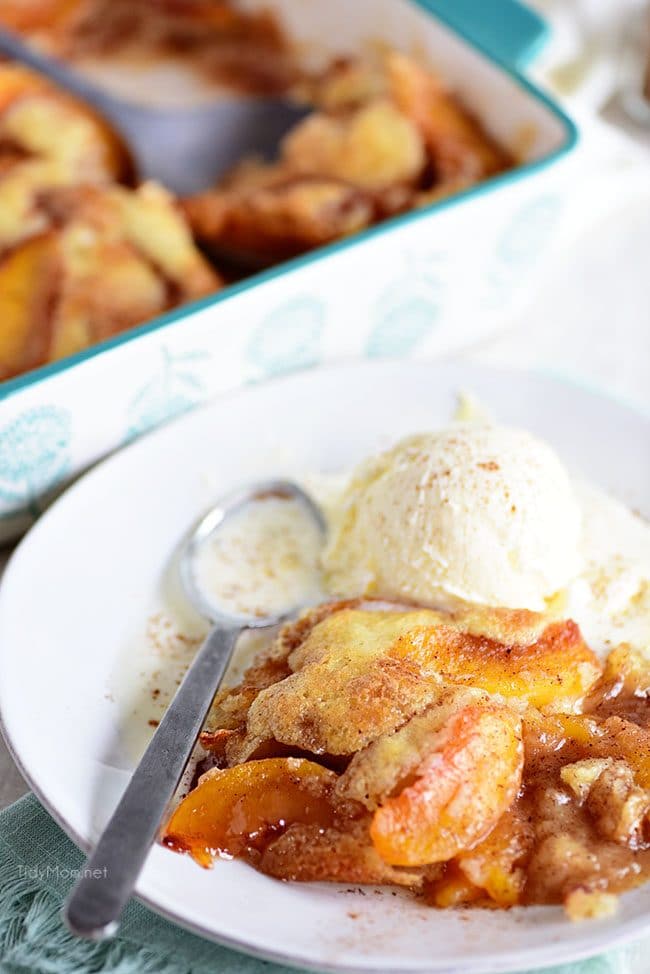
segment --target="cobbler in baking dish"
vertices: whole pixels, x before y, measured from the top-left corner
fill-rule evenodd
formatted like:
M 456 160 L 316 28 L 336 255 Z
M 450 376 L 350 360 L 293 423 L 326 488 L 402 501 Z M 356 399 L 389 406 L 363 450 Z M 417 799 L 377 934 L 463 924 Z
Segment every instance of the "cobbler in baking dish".
M 563 904 L 571 919 L 606 915 L 616 909 L 617 895 L 649 878 L 650 866 L 650 527 L 618 502 L 570 477 L 552 449 L 527 433 L 479 423 L 458 423 L 438 432 L 411 437 L 362 464 L 327 503 L 330 536 L 321 557 L 322 602 L 285 626 L 247 669 L 239 683 L 219 691 L 201 737 L 202 771 L 165 826 L 163 842 L 207 867 L 220 857 L 241 857 L 269 876 L 287 880 L 406 886 L 437 907 Z
M 148 57 L 164 56 L 202 66 L 239 93 L 280 92 L 309 106 L 310 112 L 283 139 L 276 161 L 245 159 L 207 191 L 180 200 L 153 182 L 134 186 L 138 178 L 122 139 L 90 109 L 29 70 L 0 61 L 0 381 L 78 352 L 259 269 L 355 234 L 393 216 L 416 209 L 495 176 L 517 164 L 510 149 L 497 143 L 486 127 L 430 67 L 398 51 L 369 51 L 333 62 L 317 73 L 298 70 L 288 41 L 270 13 L 244 14 L 229 3 L 146 0 L 107 3 L 103 0 L 28 0 L 0 12 L 0 23 L 23 32 L 63 57 L 82 52 L 107 58 L 139 47 Z

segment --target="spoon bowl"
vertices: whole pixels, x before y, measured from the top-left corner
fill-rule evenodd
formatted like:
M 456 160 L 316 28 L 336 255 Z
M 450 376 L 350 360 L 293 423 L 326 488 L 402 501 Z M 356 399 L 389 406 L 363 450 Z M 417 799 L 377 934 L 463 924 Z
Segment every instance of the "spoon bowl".
M 218 603 L 214 597 L 209 596 L 198 582 L 196 564 L 199 552 L 203 545 L 213 538 L 229 517 L 238 513 L 249 504 L 261 502 L 273 498 L 298 502 L 312 519 L 322 534 L 326 533 L 326 523 L 322 513 L 311 497 L 293 482 L 284 480 L 270 480 L 245 487 L 229 494 L 207 511 L 196 523 L 182 544 L 179 562 L 179 572 L 184 593 L 188 600 L 200 614 L 214 624 L 236 625 L 250 629 L 267 628 L 276 625 L 290 617 L 305 606 L 301 604 L 288 606 L 284 612 L 265 615 L 246 615 L 230 611 Z

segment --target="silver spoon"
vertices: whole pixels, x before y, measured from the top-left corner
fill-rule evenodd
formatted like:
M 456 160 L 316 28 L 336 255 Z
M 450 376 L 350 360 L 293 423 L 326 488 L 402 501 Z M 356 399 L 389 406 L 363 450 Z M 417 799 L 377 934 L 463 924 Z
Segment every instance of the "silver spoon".
M 298 486 L 288 481 L 271 481 L 251 486 L 225 498 L 205 514 L 183 542 L 180 555 L 180 575 L 185 594 L 200 613 L 214 624 L 194 659 L 134 773 L 116 809 L 85 866 L 64 907 L 64 919 L 73 934 L 93 940 L 99 940 L 114 935 L 118 928 L 121 914 L 132 893 L 139 874 L 187 764 L 214 697 L 228 665 L 238 637 L 247 629 L 263 629 L 277 625 L 305 606 L 289 606 L 281 613 L 259 617 L 233 614 L 209 599 L 197 584 L 195 568 L 197 554 L 203 544 L 218 531 L 227 518 L 249 504 L 273 497 L 298 500 L 324 533 L 325 521 L 318 507 Z
M 286 98 L 229 94 L 203 105 L 184 107 L 152 107 L 123 100 L 107 92 L 64 64 L 33 49 L 11 32 L 0 29 L 0 53 L 31 67 L 96 109 L 111 122 L 124 137 L 134 156 L 139 176 L 158 180 L 179 195 L 194 193 L 212 186 L 220 176 L 245 156 L 255 155 L 273 159 L 283 135 L 310 112 L 309 107 Z

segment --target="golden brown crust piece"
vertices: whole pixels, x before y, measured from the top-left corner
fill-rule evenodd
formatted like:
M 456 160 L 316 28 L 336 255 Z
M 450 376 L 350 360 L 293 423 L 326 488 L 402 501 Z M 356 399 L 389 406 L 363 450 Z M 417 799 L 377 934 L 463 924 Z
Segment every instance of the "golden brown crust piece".
M 395 658 L 391 651 L 400 632 L 409 626 L 399 614 L 370 613 L 344 609 L 325 618 L 289 656 L 290 676 L 260 693 L 252 704 L 247 717 L 247 737 L 252 741 L 271 739 L 315 753 L 352 754 L 381 734 L 394 729 L 438 696 L 440 680 L 434 673 L 426 674 L 404 654 L 402 658 Z
M 218 692 L 208 715 L 201 737 L 202 745 L 210 750 L 210 738 L 224 728 L 232 731 L 244 729 L 250 705 L 260 691 L 280 681 L 292 672 L 288 661 L 291 653 L 301 645 L 316 625 L 330 615 L 344 608 L 356 607 L 360 600 L 324 603 L 301 614 L 298 619 L 283 626 L 270 647 L 261 652 L 246 670 L 240 683 L 233 687 L 226 688 Z
M 483 629 L 512 633 L 507 644 L 479 634 L 481 622 L 479 609 L 455 617 L 430 610 L 393 611 L 329 608 L 316 626 L 299 623 L 303 638 L 287 656 L 288 675 L 261 687 L 244 688 L 236 723 L 244 731 L 243 710 L 249 707 L 238 760 L 255 753 L 260 745 L 271 740 L 315 754 L 351 755 L 379 736 L 392 731 L 437 700 L 442 684 L 462 684 L 535 705 L 572 711 L 599 677 L 602 668 L 572 622 L 544 624 L 542 618 L 522 613 L 486 611 Z M 518 643 L 517 637 L 532 641 Z
M 359 599 L 349 603 L 328 603 L 305 614 L 296 622 L 285 626 L 273 646 L 247 671 L 240 686 L 219 693 L 207 722 L 203 743 L 210 749 L 224 750 L 229 764 L 266 752 L 271 741 L 302 751 L 332 755 L 354 754 L 376 737 L 391 731 L 438 699 L 442 683 L 458 683 L 537 705 L 572 710 L 598 678 L 602 670 L 573 623 L 549 623 L 545 617 L 528 611 L 469 608 L 456 616 L 429 610 L 392 611 L 361 609 Z M 236 732 L 228 739 L 210 737 L 221 727 Z

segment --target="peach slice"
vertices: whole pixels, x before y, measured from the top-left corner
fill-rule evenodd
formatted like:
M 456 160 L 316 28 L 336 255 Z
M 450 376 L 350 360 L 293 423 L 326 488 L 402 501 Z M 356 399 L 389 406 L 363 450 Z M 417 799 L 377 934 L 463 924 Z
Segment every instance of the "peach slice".
M 602 670 L 599 660 L 584 641 L 577 625 L 571 620 L 549 624 L 533 643 L 507 643 L 444 625 L 430 628 L 415 628 L 396 643 L 390 654 L 395 657 L 405 657 L 439 674 L 444 682 L 459 683 L 480 688 L 490 693 L 525 700 L 534 707 L 556 710 L 572 710 L 599 678 Z
M 48 359 L 51 339 L 51 326 L 48 321 L 48 310 L 54 298 L 59 274 L 59 254 L 55 233 L 46 233 L 33 238 L 7 256 L 0 264 L 0 381 L 20 372 L 39 365 Z
M 333 825 L 334 813 L 329 797 L 336 775 L 312 761 L 289 758 L 273 758 L 246 763 L 224 770 L 216 769 L 205 774 L 197 785 L 178 806 L 164 830 L 163 843 L 177 851 L 186 851 L 202 866 L 209 867 L 215 858 L 241 856 L 263 847 L 273 837 L 295 823 L 312 824 L 324 828 Z
M 486 837 L 512 802 L 520 786 L 523 762 L 520 720 L 516 714 L 502 705 L 469 703 L 452 716 L 441 731 L 431 737 L 432 749 L 398 794 L 387 799 L 375 812 L 370 831 L 375 847 L 384 860 L 392 865 L 417 866 L 446 861 L 471 848 Z
M 511 157 L 482 129 L 480 124 L 456 99 L 433 72 L 422 67 L 416 61 L 397 52 L 391 52 L 388 61 L 388 72 L 392 97 L 399 109 L 417 125 L 433 158 L 438 176 L 444 180 L 463 178 L 471 182 L 494 174 L 512 165 Z

